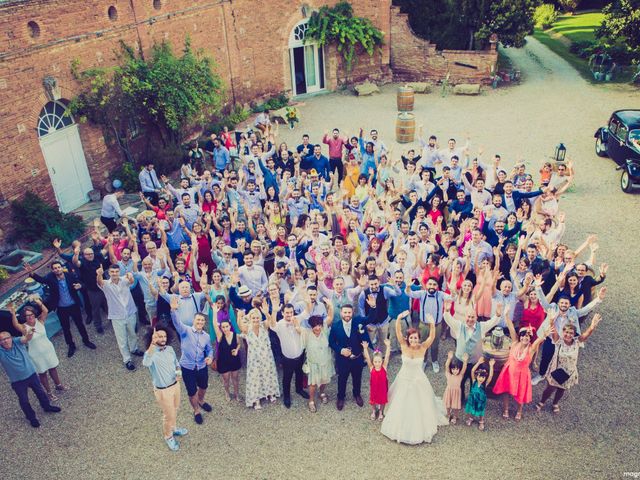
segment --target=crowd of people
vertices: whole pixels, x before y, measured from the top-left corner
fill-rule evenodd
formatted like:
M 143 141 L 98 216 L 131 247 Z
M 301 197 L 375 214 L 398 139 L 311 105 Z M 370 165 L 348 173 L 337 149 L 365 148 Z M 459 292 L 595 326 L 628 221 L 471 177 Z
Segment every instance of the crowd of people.
M 135 355 L 150 370 L 154 393 L 163 414 L 163 437 L 172 451 L 188 430 L 175 426 L 183 382 L 196 425 L 213 409 L 206 399 L 210 372 L 217 371 L 227 399 L 258 410 L 281 399 L 285 408 L 292 407 L 291 382 L 312 413 L 330 401 L 327 387 L 337 375 L 336 408 L 344 409 L 350 376 L 354 403 L 363 407 L 362 372 L 368 366 L 370 418 L 381 422 L 381 432 L 390 439 L 409 444 L 430 442 L 440 426 L 457 423 L 464 408 L 464 424 L 484 430 L 487 394 L 503 395 L 503 418 L 511 418 L 510 400 L 518 404 L 513 419 L 521 420 L 524 406 L 533 402 L 533 384 L 548 383 L 535 407 L 540 412 L 550 398 L 553 412 L 559 412 L 561 396 L 578 382 L 578 352 L 602 319 L 596 313 L 585 327 L 585 319 L 605 297 L 606 289 L 595 290 L 606 278 L 608 264 L 596 265 L 597 238 L 592 234 L 579 247 L 563 243 L 566 219 L 559 206 L 576 173 L 572 162 L 546 163 L 530 172 L 522 162 L 508 169 L 497 154 L 489 158 L 452 138 L 441 148 L 436 137 L 418 138 L 418 147 L 398 153 L 387 147 L 375 129 L 348 138 L 336 129 L 315 140 L 305 134 L 297 147 L 278 141 L 278 132 L 265 117 L 252 130 L 237 137 L 225 129 L 202 146 L 192 143 L 176 180 L 157 173 L 150 162 L 139 171 L 140 197 L 145 209 L 135 220 L 122 215 L 120 190 L 104 197 L 100 221 L 95 221 L 89 245 L 74 242 L 68 254 L 55 242 L 59 255 L 44 278 L 29 270 L 33 278 L 47 286 L 47 297 L 24 309 L 21 320 L 13 309 L 14 326 L 23 336 L 0 332 L 0 357 L 25 414 L 34 427 L 40 425 L 26 394 L 31 387 L 45 411 L 57 411 L 55 392 L 66 390 L 57 373 L 58 358 L 43 326 L 49 310 L 57 310 L 70 358 L 76 350 L 71 329 L 72 319 L 86 347 L 95 348 L 84 325 L 93 323 L 97 335 L 104 335 L 103 310 L 111 322 L 125 369 L 136 370 Z M 443 358 L 447 386 L 442 398 L 436 395 L 424 371 L 429 367 L 438 375 Z M 508 353 L 502 360 L 486 352 L 487 339 L 503 335 Z M 401 369 L 392 383 L 386 373 L 393 353 L 400 353 Z M 150 330 L 145 346 L 140 346 L 140 326 Z M 442 353 L 447 338 L 453 337 L 453 350 Z M 175 334 L 180 350 L 179 359 L 170 343 Z

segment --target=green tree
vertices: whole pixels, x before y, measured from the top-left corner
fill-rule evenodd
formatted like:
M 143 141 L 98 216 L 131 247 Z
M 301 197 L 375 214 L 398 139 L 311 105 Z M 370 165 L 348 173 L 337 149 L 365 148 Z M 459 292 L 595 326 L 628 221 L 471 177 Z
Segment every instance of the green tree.
M 640 0 L 616 0 L 602 9 L 605 16 L 602 24 L 596 32 L 596 36 L 606 45 L 621 45 L 633 58 L 640 59 Z
M 468 49 L 481 49 L 487 46 L 491 34 L 496 33 L 501 43 L 506 46 L 520 47 L 524 45 L 525 36 L 531 33 L 534 28 L 534 17 L 535 7 L 539 4 L 538 0 L 456 0 L 463 14 L 462 19 L 469 37 Z
M 535 7 L 539 4 L 539 0 L 395 0 L 409 15 L 411 26 L 418 35 L 435 43 L 439 49 L 481 49 L 487 46 L 491 34 L 496 33 L 504 46 L 523 46 L 525 36 L 533 31 Z
M 128 161 L 134 162 L 129 146 L 128 131 L 132 122 L 141 128 L 152 128 L 158 132 L 165 146 L 178 144 L 185 129 L 191 126 L 204 123 L 220 109 L 223 96 L 223 85 L 221 79 L 214 71 L 215 65 L 212 59 L 199 52 L 194 52 L 187 37 L 182 55 L 176 56 L 168 42 L 153 45 L 149 61 L 122 42 L 118 58 L 118 64 L 112 67 L 98 68 L 81 71 L 79 61 L 73 62 L 72 71 L 83 87 L 83 92 L 73 99 L 69 107 L 71 112 L 92 123 L 101 126 L 107 140 L 114 139 Z

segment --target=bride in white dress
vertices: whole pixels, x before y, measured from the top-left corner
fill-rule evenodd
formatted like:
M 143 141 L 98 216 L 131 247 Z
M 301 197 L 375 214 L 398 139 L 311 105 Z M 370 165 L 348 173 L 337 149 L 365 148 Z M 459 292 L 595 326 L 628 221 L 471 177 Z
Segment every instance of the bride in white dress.
M 396 322 L 396 334 L 402 349 L 402 366 L 389 390 L 389 402 L 381 428 L 381 433 L 387 437 L 400 443 L 411 444 L 418 444 L 431 441 L 439 426 L 448 424 L 445 409 L 441 399 L 435 396 L 433 389 L 422 368 L 422 364 L 425 353 L 435 338 L 435 328 L 431 328 L 427 339 L 421 344 L 418 331 L 414 329 L 408 329 L 406 337 L 402 335 L 401 319 L 411 314 L 407 311 L 401 314 Z M 429 322 L 433 324 L 433 318 L 429 317 Z

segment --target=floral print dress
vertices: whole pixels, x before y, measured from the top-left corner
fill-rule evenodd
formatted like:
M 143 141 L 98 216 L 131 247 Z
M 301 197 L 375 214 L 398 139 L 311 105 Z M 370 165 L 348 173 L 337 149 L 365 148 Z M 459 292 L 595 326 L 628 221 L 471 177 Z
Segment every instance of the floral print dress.
M 270 396 L 274 396 L 278 397 L 280 395 L 278 379 L 275 362 L 273 357 L 269 335 L 262 324 L 257 336 L 251 328 L 246 334 L 240 336 L 246 340 L 248 345 L 247 363 L 246 384 L 245 403 L 247 407 L 251 407 L 261 399 Z

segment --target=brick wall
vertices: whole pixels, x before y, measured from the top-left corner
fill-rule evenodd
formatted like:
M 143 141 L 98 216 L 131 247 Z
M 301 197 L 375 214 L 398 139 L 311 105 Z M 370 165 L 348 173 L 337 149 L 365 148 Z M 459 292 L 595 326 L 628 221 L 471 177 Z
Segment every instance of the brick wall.
M 448 73 L 450 83 L 489 83 L 491 72 L 497 61 L 497 52 L 493 43 L 489 50 L 481 51 L 437 50 L 436 45 L 416 36 L 409 25 L 407 14 L 400 13 L 399 7 L 391 7 L 390 63 L 394 81 L 428 81 L 435 82 L 442 81 Z
M 55 205 L 55 197 L 35 129 L 40 111 L 48 100 L 41 82 L 47 76 L 56 77 L 62 99 L 69 99 L 77 95 L 79 86 L 70 73 L 71 62 L 79 58 L 82 69 L 115 64 L 121 40 L 147 54 L 154 42 L 167 39 L 179 50 L 188 34 L 194 48 L 203 50 L 215 59 L 218 72 L 225 83 L 228 101 L 241 103 L 291 90 L 291 77 L 288 43 L 291 30 L 303 17 L 303 4 L 309 13 L 324 4 L 335 4 L 337 0 L 27 0 L 0 3 L 0 16 L 3 20 L 3 34 L 0 38 L 0 184 L 0 200 L 12 201 L 31 189 Z M 88 125 L 80 125 L 80 135 L 94 187 L 101 189 L 108 180 L 108 174 L 121 160 L 118 151 L 108 148 L 100 130 Z M 390 45 L 388 41 L 374 57 L 362 56 L 351 74 L 355 81 L 372 75 L 381 82 L 390 80 Z M 384 32 L 390 32 L 390 0 L 351 0 L 355 14 L 369 18 Z M 344 80 L 344 67 L 334 47 L 327 47 L 326 69 L 327 88 L 334 89 Z M 0 229 L 6 230 L 10 223 L 10 212 L 6 202 L 0 202 Z

